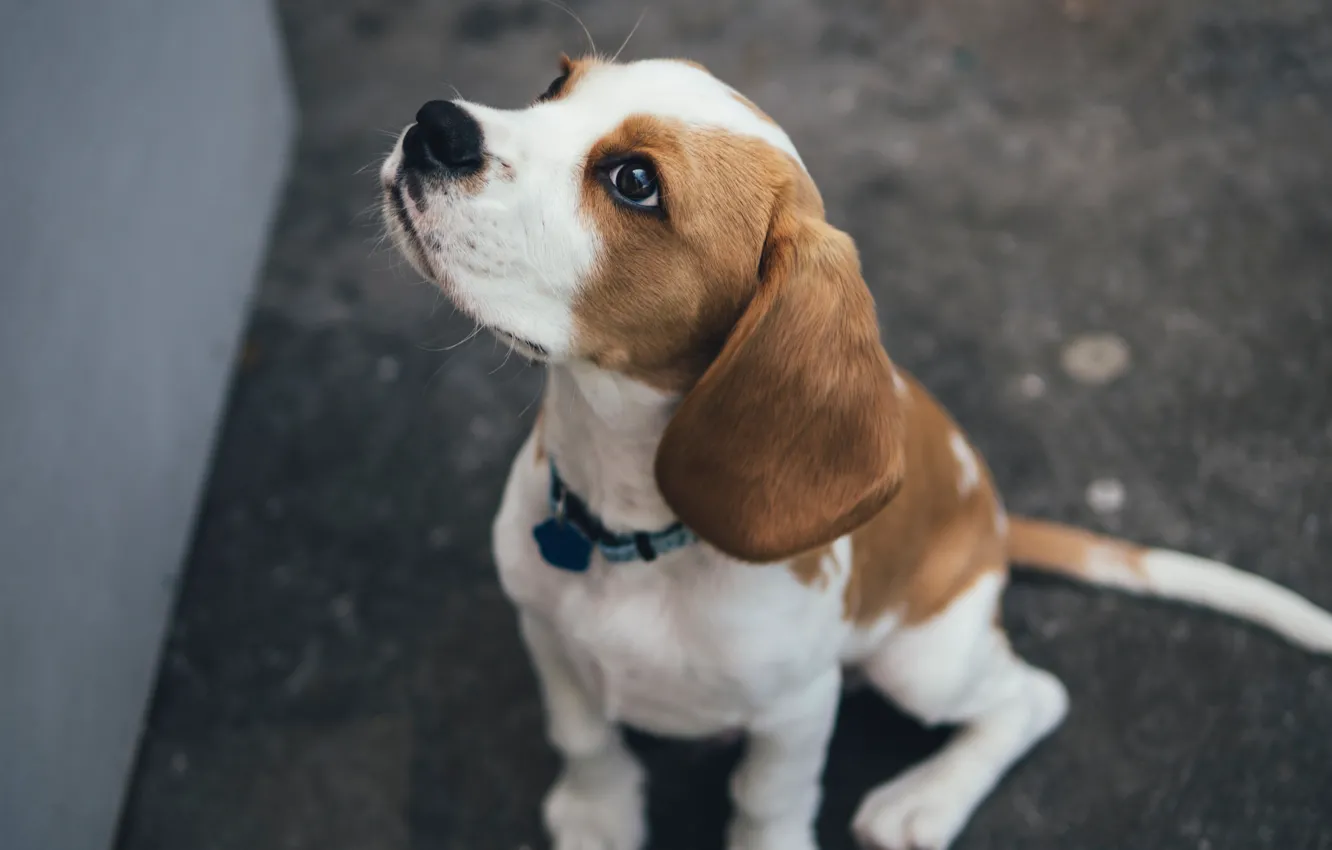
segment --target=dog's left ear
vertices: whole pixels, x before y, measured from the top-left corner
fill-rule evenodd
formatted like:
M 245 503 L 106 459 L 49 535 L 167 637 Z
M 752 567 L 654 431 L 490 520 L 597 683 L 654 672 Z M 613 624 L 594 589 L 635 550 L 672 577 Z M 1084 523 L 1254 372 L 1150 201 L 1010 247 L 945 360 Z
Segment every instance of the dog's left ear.
M 815 216 L 778 213 L 769 230 L 760 267 L 758 291 L 732 331 L 719 355 L 684 399 L 667 428 L 656 455 L 656 480 L 668 504 L 684 523 L 721 552 L 752 563 L 776 561 L 833 541 L 880 511 L 900 487 L 904 468 L 903 417 L 895 390 L 893 368 L 881 344 L 873 299 L 862 279 L 857 251 L 851 238 Z

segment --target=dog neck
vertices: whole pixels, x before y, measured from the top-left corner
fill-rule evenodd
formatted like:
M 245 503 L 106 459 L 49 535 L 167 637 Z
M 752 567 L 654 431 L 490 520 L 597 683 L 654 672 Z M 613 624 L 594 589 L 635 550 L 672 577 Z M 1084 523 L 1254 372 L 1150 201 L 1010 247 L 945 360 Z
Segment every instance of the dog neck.
M 656 450 L 680 397 L 583 362 L 553 364 L 549 366 L 543 412 L 542 438 L 544 446 L 568 487 L 582 498 L 590 510 L 613 532 L 652 531 L 667 527 L 676 520 L 657 487 L 654 471 Z

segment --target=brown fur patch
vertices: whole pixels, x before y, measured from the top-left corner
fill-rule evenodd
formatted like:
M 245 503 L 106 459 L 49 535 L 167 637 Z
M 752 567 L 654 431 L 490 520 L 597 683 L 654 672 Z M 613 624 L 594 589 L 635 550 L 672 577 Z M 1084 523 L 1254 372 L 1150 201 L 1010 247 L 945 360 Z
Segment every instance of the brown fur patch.
M 865 626 L 892 612 L 901 612 L 905 622 L 918 622 L 934 616 L 986 572 L 1005 569 L 1004 547 L 995 527 L 995 496 L 989 473 L 977 454 L 982 479 L 968 493 L 959 493 L 959 462 L 949 443 L 949 436 L 959 429 L 950 417 L 919 383 L 899 370 L 909 389 L 906 422 L 905 468 L 901 490 L 889 505 L 852 534 L 853 572 L 845 592 L 846 619 Z
M 487 154 L 483 166 L 478 170 L 460 177 L 446 177 L 448 190 L 471 197 L 480 194 L 486 187 L 490 178 L 492 162 L 494 164 L 497 172 L 503 180 L 504 164 L 495 162 L 494 158 Z
M 1011 528 L 1007 545 L 1009 558 L 1016 563 L 1077 577 L 1086 572 L 1091 563 L 1093 552 L 1101 552 L 1111 556 L 1118 565 L 1143 578 L 1147 577 L 1141 563 L 1145 549 L 1137 545 L 1099 535 L 1089 531 L 1051 522 L 1015 517 L 1011 519 Z
M 789 568 L 799 582 L 807 586 L 822 585 L 826 583 L 825 559 L 832 554 L 832 546 L 823 546 L 816 549 L 798 555 L 790 561 Z
M 570 95 L 590 69 L 602 62 L 595 57 L 582 57 L 578 59 L 572 59 L 566 54 L 561 54 L 559 62 L 559 74 L 565 79 L 555 91 L 541 98 L 542 102 L 551 102 L 563 99 Z
M 875 515 L 897 491 L 903 470 L 900 405 L 893 388 L 892 367 L 879 341 L 877 318 L 850 238 L 821 221 L 781 211 L 772 227 L 760 272 L 762 285 L 716 360 L 678 408 L 659 446 L 656 469 L 660 490 L 679 517 L 720 550 L 740 559 L 762 563 L 835 540 Z
M 720 131 L 691 128 L 675 120 L 633 115 L 590 150 L 584 182 L 581 213 L 594 223 L 605 247 L 575 309 L 578 353 L 603 367 L 619 371 L 662 389 L 680 391 L 692 385 L 713 360 L 758 286 L 758 269 L 772 212 L 784 187 L 800 181 L 805 202 L 822 208 L 815 189 L 793 159 L 760 140 Z M 633 152 L 651 159 L 659 171 L 662 216 L 626 208 L 612 199 L 604 183 L 604 160 Z
M 891 365 L 879 341 L 877 318 L 852 239 L 826 224 L 817 188 L 794 159 L 759 139 L 638 114 L 599 141 L 589 154 L 581 211 L 599 231 L 605 250 L 575 309 L 578 353 L 598 364 L 667 390 L 688 391 L 662 438 L 655 469 L 661 492 L 678 516 L 708 542 L 734 557 L 757 562 L 775 561 L 829 542 L 872 516 L 896 491 L 901 463 Z M 605 186 L 605 164 L 627 154 L 650 157 L 660 173 L 661 215 L 628 208 L 612 199 Z

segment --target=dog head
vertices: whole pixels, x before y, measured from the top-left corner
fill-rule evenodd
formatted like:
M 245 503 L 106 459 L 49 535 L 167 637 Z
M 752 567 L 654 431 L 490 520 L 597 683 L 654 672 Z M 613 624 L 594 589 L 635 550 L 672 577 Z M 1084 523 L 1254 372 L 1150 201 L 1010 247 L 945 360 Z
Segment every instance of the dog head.
M 656 472 L 661 492 L 680 518 L 718 549 L 746 560 L 771 560 L 827 542 L 856 526 L 886 504 L 901 483 L 902 427 L 893 371 L 879 340 L 877 320 L 852 239 L 825 222 L 822 200 L 786 133 L 747 99 L 694 63 L 669 60 L 617 63 L 565 58 L 555 82 L 527 109 L 499 110 L 459 100 L 427 102 L 383 165 L 385 219 L 396 243 L 419 272 L 437 282 L 459 308 L 534 360 L 584 360 L 682 397 L 658 449 Z

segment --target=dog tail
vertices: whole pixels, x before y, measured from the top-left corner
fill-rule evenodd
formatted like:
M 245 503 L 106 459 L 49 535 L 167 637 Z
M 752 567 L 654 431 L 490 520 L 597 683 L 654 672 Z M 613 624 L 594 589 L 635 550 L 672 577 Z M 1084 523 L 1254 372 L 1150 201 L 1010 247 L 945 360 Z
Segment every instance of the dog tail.
M 1176 600 L 1219 611 L 1263 626 L 1312 652 L 1332 654 L 1332 615 L 1294 592 L 1264 578 L 1218 562 L 1170 550 L 1147 548 L 1057 523 L 1013 517 L 1008 536 L 1008 557 L 1016 564 L 1095 585 L 1115 588 L 1134 594 Z

